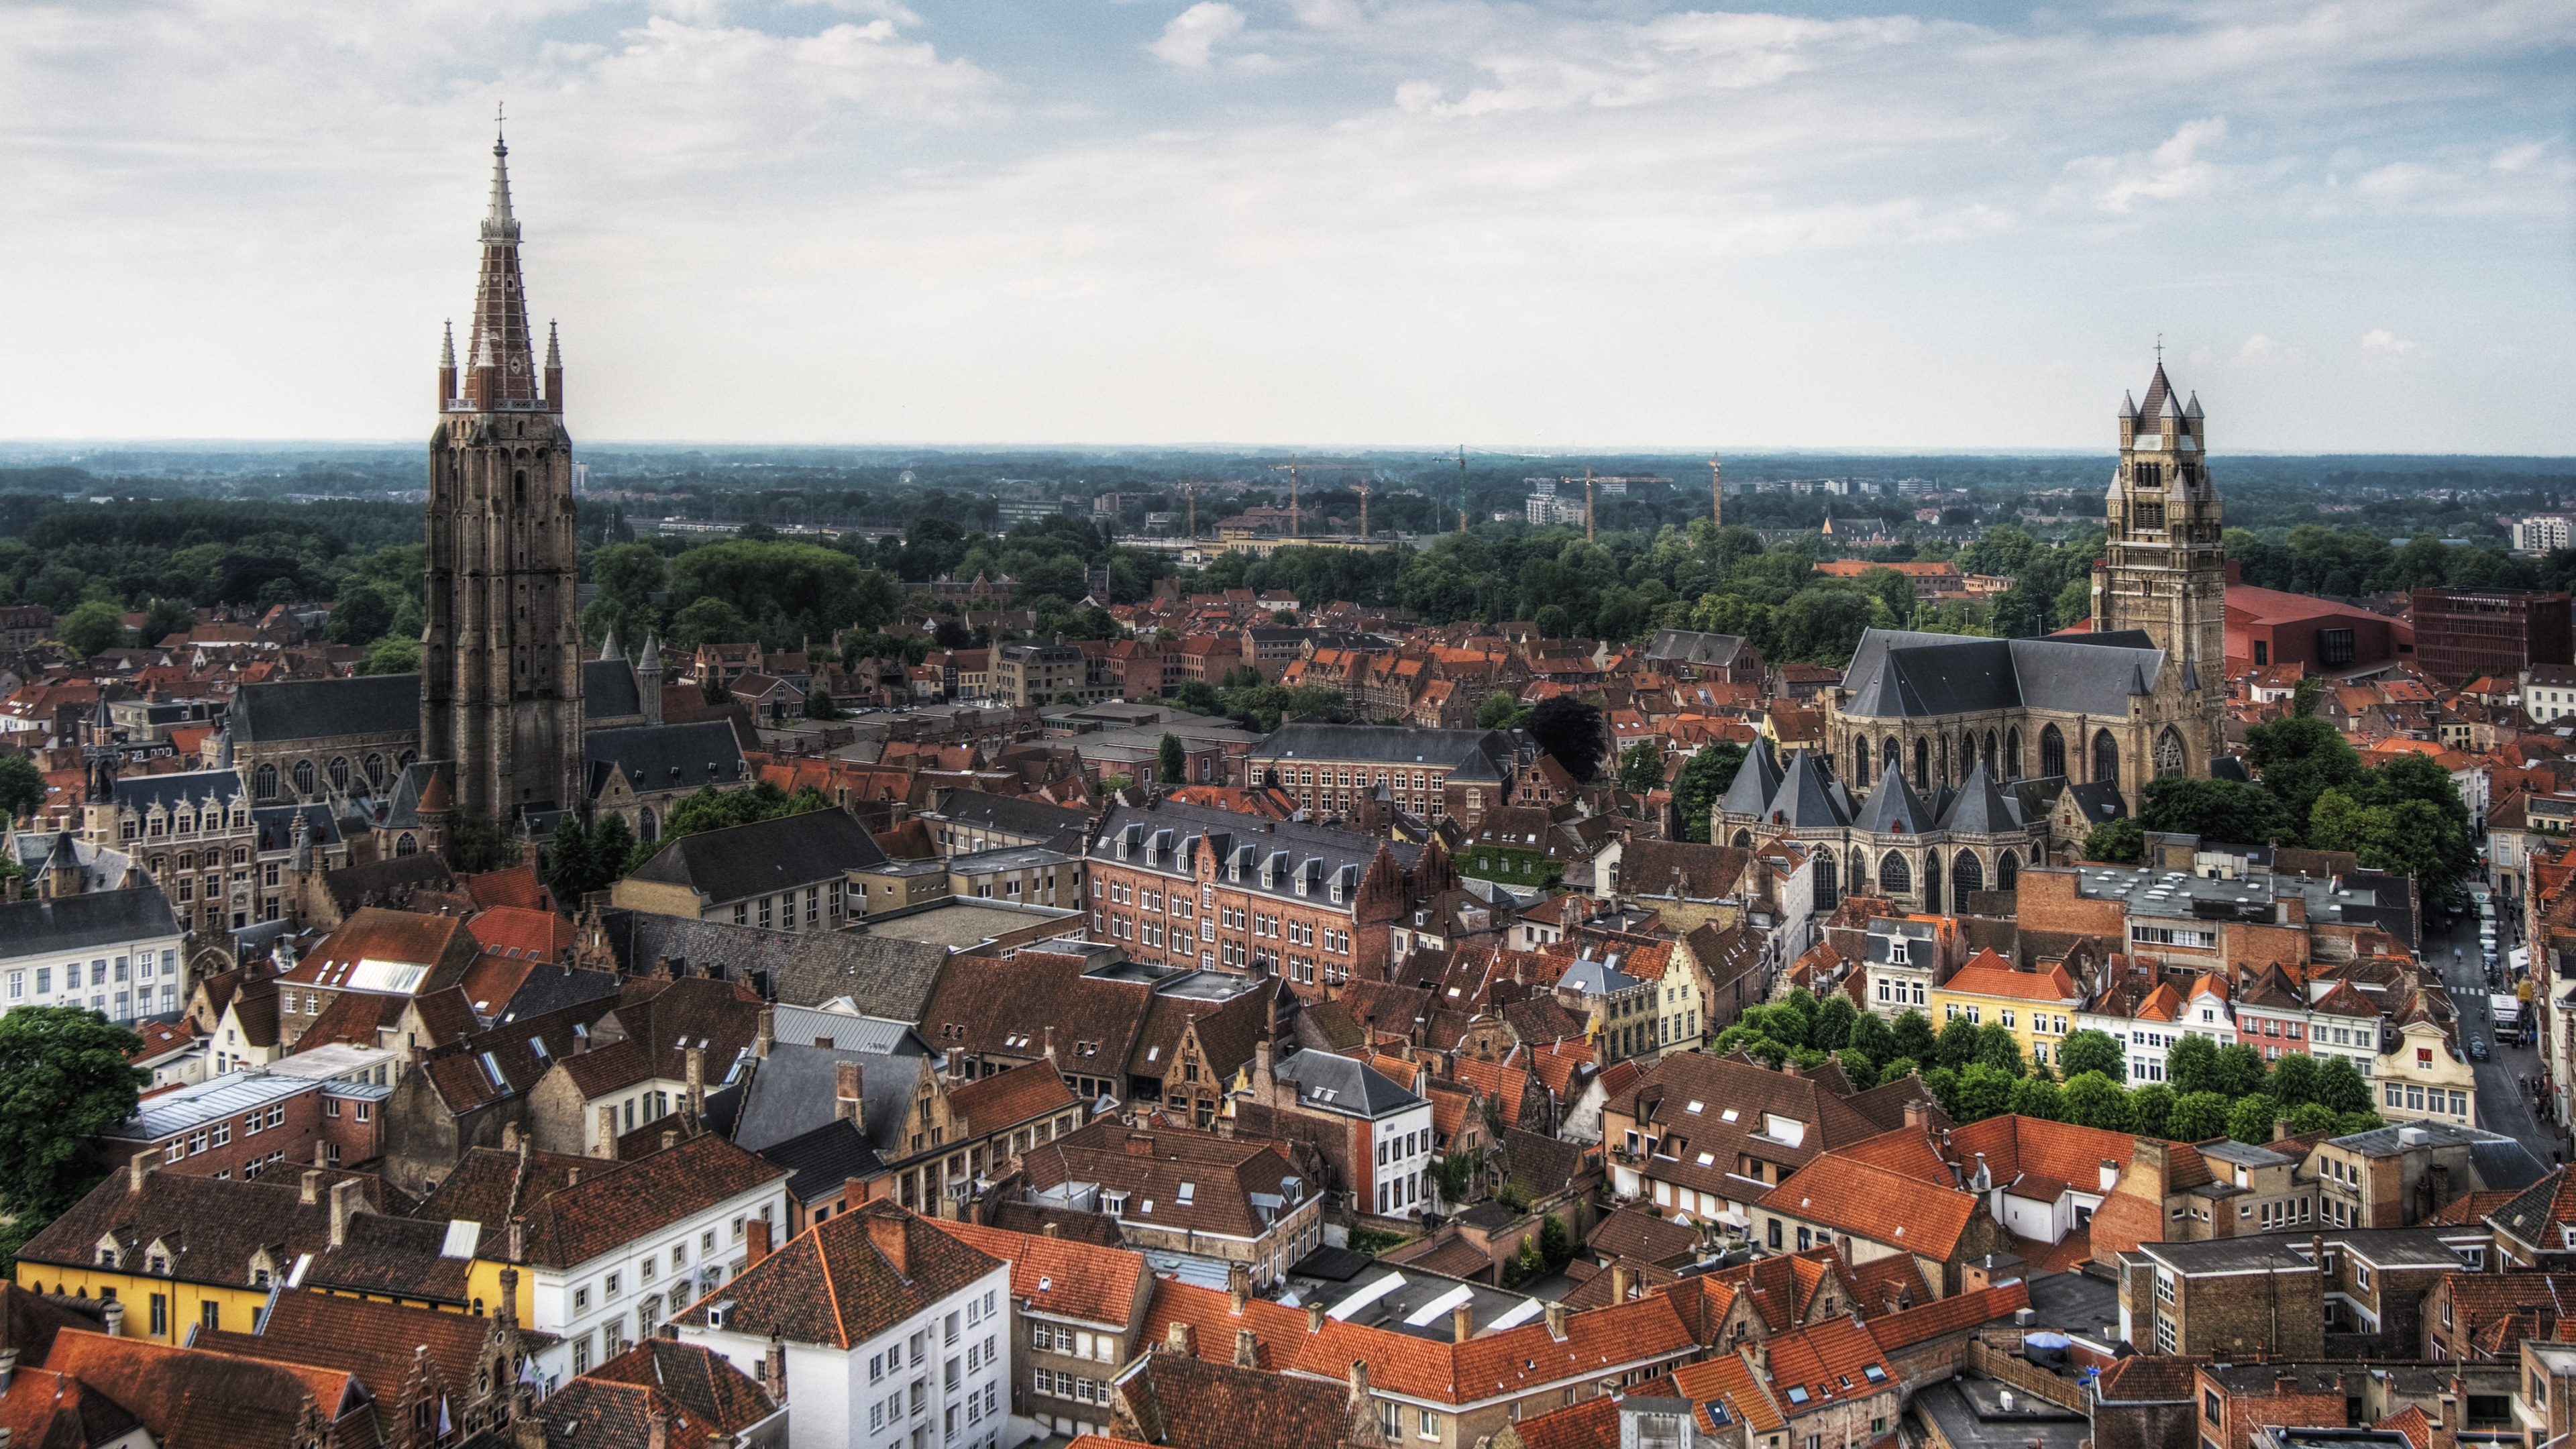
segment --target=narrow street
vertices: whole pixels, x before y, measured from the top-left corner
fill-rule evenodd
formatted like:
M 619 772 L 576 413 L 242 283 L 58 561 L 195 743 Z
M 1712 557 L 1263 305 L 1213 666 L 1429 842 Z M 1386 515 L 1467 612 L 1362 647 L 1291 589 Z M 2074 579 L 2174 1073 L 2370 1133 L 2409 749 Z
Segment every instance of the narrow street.
M 2470 1038 L 2483 1038 L 2491 1048 L 2488 1061 L 2471 1061 L 2477 1082 L 2477 1126 L 2520 1139 L 2544 1163 L 2554 1162 L 2566 1143 L 2562 1133 L 2537 1121 L 2532 1097 L 2522 1089 L 2521 1079 L 2541 1070 L 2537 1048 L 2498 1045 L 2488 998 L 2489 990 L 2478 938 L 2478 921 L 2473 909 L 2447 930 L 2429 926 L 2424 937 L 2423 959 L 2439 968 L 2459 1010 L 2461 1048 L 2466 1052 Z M 2500 957 L 2510 955 L 2512 942 L 2500 939 Z

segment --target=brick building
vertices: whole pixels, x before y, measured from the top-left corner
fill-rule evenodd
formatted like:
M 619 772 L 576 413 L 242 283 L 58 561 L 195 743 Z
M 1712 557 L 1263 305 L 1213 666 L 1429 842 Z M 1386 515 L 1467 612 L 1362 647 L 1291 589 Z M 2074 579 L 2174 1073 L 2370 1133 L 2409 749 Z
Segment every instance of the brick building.
M 1311 813 L 1351 811 L 1369 794 L 1383 786 L 1398 808 L 1434 822 L 1446 813 L 1475 819 L 1487 805 L 1503 804 L 1515 764 L 1509 740 L 1494 730 L 1435 730 L 1404 726 L 1285 724 L 1251 754 L 1249 784 L 1274 786 L 1290 792 Z M 1453 777 L 1469 783 L 1474 802 L 1449 800 L 1446 788 Z
M 1149 807 L 1115 807 L 1092 835 L 1087 854 L 1093 937 L 1120 943 L 1140 962 L 1277 973 L 1308 999 L 1351 980 L 1383 980 L 1390 961 L 1389 929 L 1416 903 L 1458 884 L 1448 858 L 1438 843 L 1417 847 L 1304 823 L 1259 820 L 1201 807 L 1159 802 Z
M 162 1170 L 189 1176 L 254 1180 L 266 1172 L 291 1173 L 301 1168 L 367 1162 L 378 1156 L 385 1087 L 334 1080 L 234 1073 L 145 1099 L 132 1120 L 98 1140 L 101 1162 L 121 1167 L 137 1153 L 159 1148 Z
M 2576 647 L 2576 629 L 2571 629 L 2571 595 L 2567 592 L 2485 589 L 2418 588 L 2411 592 L 2417 663 L 2427 675 L 2454 689 L 2482 675 L 2517 675 L 2536 664 L 2568 664 Z
M 1022 642 L 1001 645 L 992 651 L 990 688 L 993 696 L 1016 706 L 1034 707 L 1055 703 L 1060 695 L 1070 694 L 1080 699 L 1090 672 L 1082 649 L 1062 643 L 1044 644 Z

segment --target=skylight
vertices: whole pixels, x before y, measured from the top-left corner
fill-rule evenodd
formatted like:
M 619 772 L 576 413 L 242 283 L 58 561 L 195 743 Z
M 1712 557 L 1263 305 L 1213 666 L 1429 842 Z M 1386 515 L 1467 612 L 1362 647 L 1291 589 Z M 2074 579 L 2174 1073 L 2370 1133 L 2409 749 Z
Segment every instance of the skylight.
M 1693 1100 L 1688 1103 L 1687 1111 L 1693 1114 L 1698 1114 L 1704 1111 L 1705 1104 L 1701 1101 Z
M 1727 1108 L 1722 1113 L 1722 1121 L 1730 1123 L 1737 1122 L 1739 1115 L 1738 1109 L 1733 1108 Z

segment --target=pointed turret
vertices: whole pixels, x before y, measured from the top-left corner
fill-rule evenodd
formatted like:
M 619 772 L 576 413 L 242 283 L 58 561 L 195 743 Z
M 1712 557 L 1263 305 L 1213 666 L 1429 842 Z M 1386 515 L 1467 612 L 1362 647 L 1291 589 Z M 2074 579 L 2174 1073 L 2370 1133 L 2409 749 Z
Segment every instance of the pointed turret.
M 2124 392 L 2124 399 L 2119 415 L 2123 420 L 2133 419 L 2138 416 L 2138 410 L 2133 393 Z
M 599 657 L 602 662 L 611 661 L 623 662 L 623 657 L 612 626 L 606 634 Z
M 1873 788 L 1854 821 L 1856 829 L 1878 836 L 1919 835 L 1932 828 L 1933 814 L 1906 781 L 1901 771 L 1883 772 L 1877 786 Z
M 438 371 L 438 408 L 442 413 L 457 395 L 457 365 L 452 320 L 443 324 L 441 349 Z
M 46 898 L 60 898 L 80 894 L 84 886 L 84 878 L 71 831 L 67 829 L 58 832 L 43 868 L 39 883 L 40 894 Z
M 2196 390 L 2190 396 L 2188 402 L 2183 411 L 2183 416 L 2192 419 L 2201 419 L 2204 415 L 2197 399 Z
M 2166 415 L 2166 409 L 2171 402 L 2171 387 L 2160 358 L 2148 385 L 2145 398 L 2136 415 L 2144 420 L 2153 421 Z
M 233 739 L 228 722 L 216 735 L 216 751 L 210 768 L 218 770 L 229 770 L 235 768 Z
M 1979 835 L 2010 834 L 2022 829 L 2019 814 L 1980 759 L 1972 768 L 1946 815 L 1939 821 L 1939 828 L 1956 833 Z
M 663 723 L 661 678 L 663 669 L 657 636 L 648 632 L 647 642 L 635 668 L 644 721 L 647 726 L 658 726 Z M 823 687 L 818 679 L 816 687 Z
M 550 319 L 548 343 L 544 365 L 544 394 L 549 412 L 559 415 L 563 412 L 562 383 L 562 366 L 556 324 Z
M 1849 826 L 1849 816 L 1838 806 L 1830 787 L 1831 783 L 1818 756 L 1803 748 L 1794 753 L 1780 785 L 1768 807 L 1774 822 L 1795 829 L 1830 829 Z
M 480 232 L 483 251 L 472 330 L 472 370 L 465 395 L 477 411 L 534 410 L 538 402 L 531 329 L 527 316 L 518 256 L 521 228 L 512 211 L 504 142 L 496 140 L 490 196 Z
M 1758 738 L 1747 754 L 1718 807 L 1721 812 L 1733 815 L 1761 816 L 1767 809 L 1771 798 L 1778 790 L 1783 774 L 1768 738 Z

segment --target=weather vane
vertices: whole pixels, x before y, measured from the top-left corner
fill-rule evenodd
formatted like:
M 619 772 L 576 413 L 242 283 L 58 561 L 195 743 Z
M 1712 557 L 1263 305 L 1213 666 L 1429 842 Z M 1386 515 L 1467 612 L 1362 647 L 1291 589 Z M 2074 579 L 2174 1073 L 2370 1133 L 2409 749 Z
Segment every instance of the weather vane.
M 2160 367 L 2163 347 L 2161 332 L 2159 331 L 2155 345 L 2155 350 L 2158 363 Z

